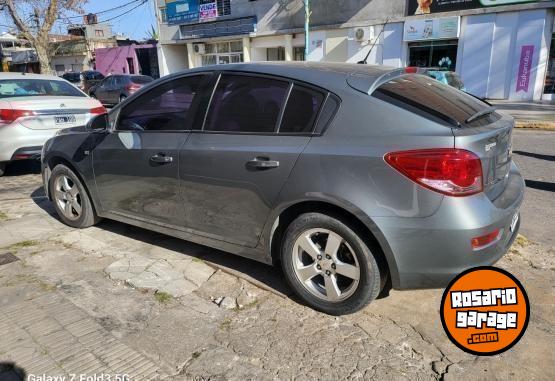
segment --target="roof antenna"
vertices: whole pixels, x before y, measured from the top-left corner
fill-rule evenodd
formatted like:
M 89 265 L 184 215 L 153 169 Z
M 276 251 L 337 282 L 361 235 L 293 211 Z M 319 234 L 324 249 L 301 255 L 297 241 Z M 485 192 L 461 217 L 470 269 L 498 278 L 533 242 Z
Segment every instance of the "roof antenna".
M 369 51 L 365 57 L 364 60 L 357 62 L 357 64 L 367 64 L 367 61 L 376 44 L 379 40 L 390 20 L 390 17 L 388 17 L 385 22 L 378 36 L 375 40 Z

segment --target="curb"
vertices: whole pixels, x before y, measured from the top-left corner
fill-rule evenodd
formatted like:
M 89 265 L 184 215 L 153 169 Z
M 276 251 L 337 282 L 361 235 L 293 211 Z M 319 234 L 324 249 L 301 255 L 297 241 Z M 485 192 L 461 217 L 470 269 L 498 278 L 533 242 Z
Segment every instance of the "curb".
M 555 121 L 528 120 L 516 120 L 515 123 L 515 128 L 524 129 L 533 129 L 540 130 L 555 131 Z

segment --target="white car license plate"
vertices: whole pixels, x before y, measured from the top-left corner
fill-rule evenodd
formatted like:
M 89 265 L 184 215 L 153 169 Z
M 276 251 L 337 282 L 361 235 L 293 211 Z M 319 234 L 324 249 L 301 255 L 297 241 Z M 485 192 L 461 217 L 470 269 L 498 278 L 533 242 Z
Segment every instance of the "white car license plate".
M 510 227 L 510 231 L 513 232 L 515 231 L 517 224 L 519 220 L 519 215 L 517 212 L 513 217 Z
M 75 123 L 76 121 L 76 116 L 74 115 L 63 115 L 61 116 L 55 116 L 55 123 L 58 124 L 62 124 Z

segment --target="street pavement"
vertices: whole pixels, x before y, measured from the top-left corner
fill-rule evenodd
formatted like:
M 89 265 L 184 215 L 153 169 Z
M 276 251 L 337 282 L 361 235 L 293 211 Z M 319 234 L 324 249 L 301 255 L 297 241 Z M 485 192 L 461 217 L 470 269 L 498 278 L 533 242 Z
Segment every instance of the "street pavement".
M 555 341 L 553 300 L 555 296 L 555 269 L 553 237 L 553 159 L 554 133 L 535 131 L 515 131 L 514 146 L 515 160 L 522 168 L 528 187 L 522 214 L 522 236 L 498 265 L 520 278 L 531 300 L 531 318 L 527 333 L 518 344 L 505 354 L 489 357 L 478 357 L 462 352 L 449 341 L 443 331 L 438 313 L 442 290 L 394 291 L 357 314 L 340 317 L 327 316 L 305 307 L 288 290 L 278 269 L 170 237 L 111 221 L 83 230 L 74 230 L 59 222 L 41 187 L 38 167 L 19 164 L 8 168 L 8 175 L 0 179 L 0 255 L 10 253 L 18 260 L 0 266 L 0 381 L 14 376 L 18 370 L 28 375 L 110 375 L 110 381 L 127 374 L 131 380 L 310 379 L 434 379 L 438 380 L 479 379 L 517 379 L 552 380 L 555 375 Z

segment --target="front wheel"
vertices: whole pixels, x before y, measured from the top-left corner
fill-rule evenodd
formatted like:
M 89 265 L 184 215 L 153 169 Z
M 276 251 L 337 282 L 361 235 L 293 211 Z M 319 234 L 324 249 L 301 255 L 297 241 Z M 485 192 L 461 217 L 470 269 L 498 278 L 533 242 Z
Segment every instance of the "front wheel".
M 297 217 L 286 230 L 281 255 L 282 265 L 286 279 L 298 296 L 312 308 L 331 315 L 342 315 L 356 312 L 366 306 L 379 295 L 384 274 L 381 274 L 376 258 L 371 249 L 355 231 L 338 219 L 318 213 L 308 213 Z
M 93 208 L 92 203 L 85 188 L 76 174 L 69 168 L 62 164 L 58 164 L 53 170 L 50 178 L 49 187 L 49 191 L 52 196 L 57 214 L 66 225 L 77 228 L 86 228 L 95 225 L 99 220 Z

